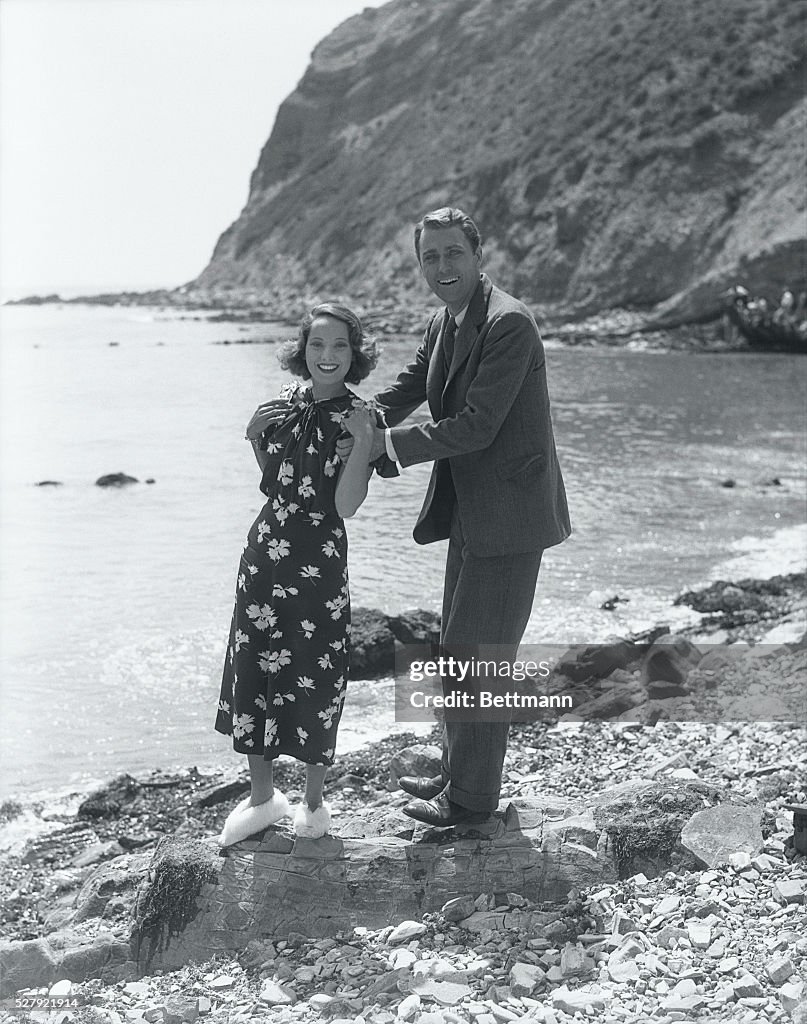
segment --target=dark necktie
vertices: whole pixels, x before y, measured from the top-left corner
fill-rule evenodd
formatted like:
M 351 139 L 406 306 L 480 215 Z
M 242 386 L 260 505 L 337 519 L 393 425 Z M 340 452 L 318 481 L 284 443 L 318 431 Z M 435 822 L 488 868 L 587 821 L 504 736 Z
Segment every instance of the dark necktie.
M 454 345 L 457 327 L 455 318 L 451 315 L 446 326 L 443 337 L 443 346 L 444 366 L 447 375 L 450 368 L 454 353 Z

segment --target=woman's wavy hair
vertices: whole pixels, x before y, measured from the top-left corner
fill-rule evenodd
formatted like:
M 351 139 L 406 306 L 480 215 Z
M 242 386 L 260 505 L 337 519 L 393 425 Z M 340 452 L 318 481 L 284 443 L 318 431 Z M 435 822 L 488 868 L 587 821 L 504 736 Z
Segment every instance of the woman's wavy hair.
M 299 326 L 297 337 L 285 343 L 278 354 L 281 367 L 304 379 L 310 379 L 310 373 L 305 361 L 305 351 L 313 321 L 320 316 L 329 316 L 346 324 L 348 328 L 348 337 L 353 353 L 351 365 L 345 377 L 346 382 L 355 384 L 364 379 L 377 364 L 379 354 L 376 342 L 371 336 L 365 334 L 361 321 L 357 315 L 347 307 L 333 302 L 326 302 L 317 305 L 303 317 Z

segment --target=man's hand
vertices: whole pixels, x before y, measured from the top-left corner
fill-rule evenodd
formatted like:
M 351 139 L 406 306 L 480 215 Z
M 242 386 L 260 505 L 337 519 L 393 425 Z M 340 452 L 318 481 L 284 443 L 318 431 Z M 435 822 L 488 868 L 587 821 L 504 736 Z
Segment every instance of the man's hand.
M 346 436 L 337 438 L 336 447 L 336 453 L 343 465 L 346 464 L 354 445 L 355 441 L 354 437 L 347 433 Z
M 269 426 L 281 422 L 287 415 L 291 407 L 289 402 L 284 399 L 273 399 L 260 405 L 255 412 L 247 425 L 245 433 L 248 440 L 253 440 L 260 436 Z
M 373 462 L 381 456 L 386 454 L 385 435 L 384 428 L 373 426 L 373 441 L 368 461 Z M 338 437 L 336 444 L 336 453 L 343 464 L 347 462 L 355 442 L 354 436 Z

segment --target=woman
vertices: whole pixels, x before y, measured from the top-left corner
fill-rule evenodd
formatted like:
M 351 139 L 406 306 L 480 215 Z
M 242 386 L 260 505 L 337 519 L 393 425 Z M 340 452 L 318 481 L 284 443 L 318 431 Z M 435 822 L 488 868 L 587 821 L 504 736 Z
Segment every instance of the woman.
M 316 839 L 329 831 L 330 812 L 322 797 L 326 769 L 333 761 L 348 672 L 350 621 L 346 536 L 343 519 L 353 515 L 366 497 L 374 415 L 368 405 L 345 386 L 364 379 L 377 362 L 375 344 L 364 335 L 360 319 L 346 307 L 328 302 L 315 307 L 301 322 L 297 339 L 283 347 L 280 365 L 311 383 L 283 389 L 291 404 L 280 422 L 261 405 L 245 430 L 262 471 L 261 489 L 268 499 L 249 531 L 238 574 L 235 603 L 215 730 L 232 736 L 234 749 L 249 757 L 251 792 L 226 819 L 220 844 L 229 846 L 290 814 L 286 797 L 273 787 L 273 759 L 284 753 L 306 763 L 305 798 L 294 816 L 295 834 Z M 336 454 L 336 439 L 346 429 L 356 440 L 345 465 Z

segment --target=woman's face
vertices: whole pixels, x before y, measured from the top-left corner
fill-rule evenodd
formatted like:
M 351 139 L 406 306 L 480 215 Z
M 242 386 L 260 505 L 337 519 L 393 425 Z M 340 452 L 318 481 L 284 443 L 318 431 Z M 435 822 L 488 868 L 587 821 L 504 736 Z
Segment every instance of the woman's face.
M 353 353 L 349 338 L 348 325 L 328 315 L 322 315 L 315 318 L 311 327 L 305 351 L 306 364 L 313 383 L 329 386 L 343 381 L 351 366 L 353 358 Z

